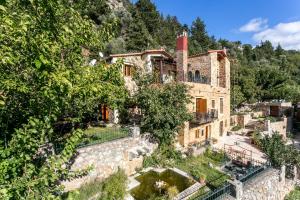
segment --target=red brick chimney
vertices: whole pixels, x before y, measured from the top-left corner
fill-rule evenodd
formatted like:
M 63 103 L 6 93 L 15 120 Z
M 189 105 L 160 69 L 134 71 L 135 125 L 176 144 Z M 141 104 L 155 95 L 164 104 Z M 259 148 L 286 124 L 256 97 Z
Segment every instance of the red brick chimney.
M 187 73 L 188 61 L 188 36 L 186 31 L 185 31 L 180 35 L 178 35 L 177 40 L 176 54 L 177 70 L 178 74 L 178 78 L 180 81 L 184 81 L 185 80 L 184 76 L 185 77 Z

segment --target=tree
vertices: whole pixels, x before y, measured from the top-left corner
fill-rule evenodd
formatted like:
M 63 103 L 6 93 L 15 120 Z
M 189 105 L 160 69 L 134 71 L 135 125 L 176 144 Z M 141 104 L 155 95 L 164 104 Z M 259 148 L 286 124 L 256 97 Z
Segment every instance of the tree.
M 155 35 L 158 32 L 160 25 L 161 20 L 159 12 L 157 10 L 155 5 L 149 0 L 138 0 L 135 5 L 136 5 L 136 8 L 145 24 L 147 29 L 151 35 Z
M 271 136 L 272 137 L 267 136 L 262 139 L 260 144 L 261 144 L 262 149 L 266 154 L 267 155 L 270 162 L 271 162 L 272 166 L 276 167 L 280 166 L 284 163 L 284 159 L 285 155 L 284 156 L 285 149 L 285 145 L 283 141 L 281 136 L 277 133 L 276 133 Z
M 282 55 L 284 55 L 284 49 L 280 46 L 282 45 L 278 44 L 275 50 L 275 54 L 278 58 Z
M 126 34 L 126 40 L 125 38 L 126 44 L 126 49 L 129 51 L 141 51 L 146 49 L 152 46 L 153 42 L 152 38 L 147 29 L 138 11 L 133 10 L 132 13 L 133 20 L 132 20 L 131 24 L 130 24 Z
M 156 39 L 159 45 L 162 46 L 166 47 L 166 49 L 172 52 L 175 49 L 176 45 L 176 38 L 178 34 L 179 33 L 183 31 L 183 28 L 176 17 L 168 15 L 165 19 L 162 19 L 161 26 L 159 29 L 159 32 L 164 34 L 159 34 L 159 37 L 156 37 Z
M 210 43 L 210 38 L 207 33 L 205 24 L 204 23 L 198 16 L 195 21 L 193 21 L 190 31 L 189 50 L 190 54 L 193 54 L 203 52 L 207 50 L 208 50 Z
M 286 145 L 283 139 L 282 140 L 282 136 L 277 133 L 273 133 L 273 135 L 262 138 L 260 142 L 262 150 L 265 152 L 268 157 L 269 160 L 274 167 L 278 167 L 284 164 L 287 165 L 292 166 L 296 165 L 299 166 L 300 156 L 299 152 L 296 148 L 296 147 L 290 145 Z
M 113 24 L 103 24 L 100 29 L 90 20 L 82 17 L 69 1 L 43 0 L 20 1 L 12 0 L 0 5 L 0 22 L 1 26 L 0 37 L 0 93 L 2 105 L 0 115 L 0 171 L 0 199 L 55 199 L 61 193 L 63 188 L 59 185 L 60 181 L 80 175 L 69 171 L 70 160 L 74 153 L 76 145 L 79 141 L 82 133 L 78 128 L 86 115 L 93 113 L 99 103 L 107 103 L 113 108 L 122 103 L 126 94 L 124 82 L 121 76 L 120 63 L 108 67 L 102 60 L 92 67 L 87 64 L 90 58 L 84 55 L 88 52 L 92 56 L 97 55 L 111 36 Z M 69 130 L 59 130 L 55 128 L 58 122 L 70 122 L 72 126 Z M 53 146 L 60 142 L 62 149 L 56 152 Z
M 163 85 L 152 84 L 151 82 L 152 78 L 144 76 L 140 78 L 139 85 L 139 90 L 135 96 L 136 104 L 141 108 L 142 114 L 141 128 L 145 132 L 152 133 L 154 138 L 158 141 L 160 145 L 168 145 L 172 144 L 173 140 L 180 129 L 184 123 L 189 120 L 191 116 L 188 112 L 187 108 L 187 104 L 191 101 L 187 94 L 188 90 L 186 85 L 179 83 L 161 84 Z

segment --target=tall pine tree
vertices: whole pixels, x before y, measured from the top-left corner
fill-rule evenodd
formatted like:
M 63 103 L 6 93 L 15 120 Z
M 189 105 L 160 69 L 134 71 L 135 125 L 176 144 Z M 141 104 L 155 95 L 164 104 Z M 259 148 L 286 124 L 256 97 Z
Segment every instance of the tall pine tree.
M 161 21 L 161 17 L 155 5 L 149 0 L 138 0 L 135 5 L 136 5 L 136 7 L 141 16 L 142 20 L 144 21 L 146 26 L 148 30 L 151 35 L 155 35 L 157 33 L 160 26 Z
M 153 46 L 153 40 L 151 36 L 148 31 L 148 30 L 143 21 L 140 14 L 137 10 L 133 9 L 132 8 L 131 14 L 132 12 L 132 21 L 129 26 L 125 37 L 126 47 L 127 51 L 142 51 Z
M 189 50 L 190 54 L 193 54 L 207 51 L 209 48 L 211 41 L 210 43 L 210 38 L 206 30 L 206 27 L 203 21 L 198 17 L 197 17 L 195 21 L 193 21 L 190 31 Z

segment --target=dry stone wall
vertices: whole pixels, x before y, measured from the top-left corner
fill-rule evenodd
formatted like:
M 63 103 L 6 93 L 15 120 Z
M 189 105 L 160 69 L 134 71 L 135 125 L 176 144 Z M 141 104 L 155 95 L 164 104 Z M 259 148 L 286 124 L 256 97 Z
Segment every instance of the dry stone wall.
M 127 175 L 131 175 L 134 174 L 136 169 L 142 167 L 143 159 L 144 156 L 153 152 L 157 146 L 157 145 L 150 142 L 147 138 L 147 136 L 139 136 L 135 137 L 130 137 L 117 140 L 110 142 L 105 143 L 82 148 L 78 149 L 78 154 L 73 165 L 71 169 L 76 170 L 85 169 L 90 166 L 93 166 L 93 170 L 86 176 L 67 182 L 62 182 L 65 187 L 66 191 L 72 190 L 78 188 L 84 184 L 96 180 L 102 180 L 106 178 L 110 175 L 116 172 L 119 168 L 124 169 Z
M 241 199 L 246 200 L 283 200 L 286 194 L 287 195 L 293 188 L 293 181 L 286 179 L 285 181 L 280 179 L 280 171 L 275 169 L 270 169 L 265 172 L 261 174 L 257 177 L 250 180 L 243 186 L 243 194 Z

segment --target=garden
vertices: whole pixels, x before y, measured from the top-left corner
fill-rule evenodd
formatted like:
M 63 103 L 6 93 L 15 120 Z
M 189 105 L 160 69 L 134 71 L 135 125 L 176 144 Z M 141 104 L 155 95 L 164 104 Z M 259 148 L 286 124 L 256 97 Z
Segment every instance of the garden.
M 126 189 L 129 183 L 129 180 L 121 169 L 104 181 L 97 181 L 83 186 L 79 189 L 71 192 L 65 195 L 65 199 L 74 199 L 83 200 L 91 198 L 100 199 L 122 199 L 130 194 L 135 199 L 167 200 L 176 197 L 181 192 L 198 182 L 202 186 L 193 195 L 190 199 L 196 199 L 224 185 L 230 177 L 218 169 L 223 165 L 226 158 L 223 152 L 216 152 L 208 148 L 204 154 L 195 157 L 191 156 L 184 157 L 186 156 L 177 151 L 172 147 L 161 147 L 154 152 L 151 156 L 145 157 L 143 169 L 138 170 L 138 173 L 134 176 L 137 181 L 141 183 L 137 186 L 130 189 L 129 191 Z M 142 170 L 151 168 L 163 170 L 161 172 L 153 170 Z M 180 173 L 187 174 L 186 177 Z M 177 168 L 177 171 L 172 170 Z
M 88 146 L 91 145 L 98 144 L 114 140 L 126 137 L 129 135 L 129 128 L 125 127 L 115 126 L 111 127 L 92 127 L 85 130 L 80 143 L 79 143 L 78 147 Z

